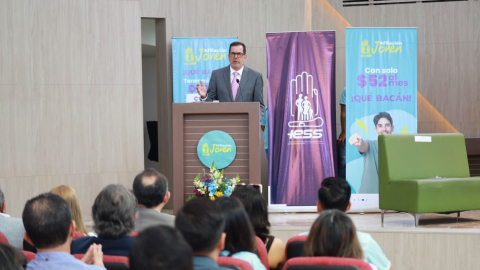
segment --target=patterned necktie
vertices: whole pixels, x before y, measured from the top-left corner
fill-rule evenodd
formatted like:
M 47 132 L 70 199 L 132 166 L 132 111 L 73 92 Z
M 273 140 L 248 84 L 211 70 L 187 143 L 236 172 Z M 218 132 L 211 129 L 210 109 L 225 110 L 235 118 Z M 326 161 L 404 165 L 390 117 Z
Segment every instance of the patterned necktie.
M 234 72 L 234 76 L 231 84 L 232 89 L 233 99 L 235 101 L 236 96 L 239 85 L 237 82 L 237 75 L 239 74 L 238 72 Z

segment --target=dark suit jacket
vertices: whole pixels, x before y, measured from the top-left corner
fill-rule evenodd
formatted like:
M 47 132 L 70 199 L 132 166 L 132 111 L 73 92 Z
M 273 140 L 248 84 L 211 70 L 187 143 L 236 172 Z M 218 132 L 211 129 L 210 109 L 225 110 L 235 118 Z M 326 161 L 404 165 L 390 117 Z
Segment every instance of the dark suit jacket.
M 136 238 L 128 236 L 130 237 L 115 239 L 108 239 L 93 237 L 85 237 L 79 238 L 73 241 L 71 245 L 71 254 L 85 254 L 90 246 L 90 245 L 94 243 L 102 245 L 102 251 L 104 255 L 124 256 L 128 258 L 130 250 L 131 249 Z
M 206 101 L 218 100 L 221 102 L 260 102 L 260 119 L 262 118 L 264 113 L 263 90 L 263 79 L 261 74 L 245 66 L 242 74 L 240 84 L 234 101 L 233 97 L 230 76 L 230 66 L 229 66 L 213 71 L 209 82 Z

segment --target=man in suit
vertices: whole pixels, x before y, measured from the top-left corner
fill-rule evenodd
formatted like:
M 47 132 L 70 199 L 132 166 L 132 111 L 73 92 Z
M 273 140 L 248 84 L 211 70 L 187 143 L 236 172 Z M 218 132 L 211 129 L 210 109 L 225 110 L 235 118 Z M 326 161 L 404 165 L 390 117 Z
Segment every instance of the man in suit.
M 133 191 L 138 202 L 137 211 L 138 215 L 134 230 L 134 231 L 139 232 L 149 227 L 157 225 L 167 225 L 171 227 L 174 227 L 175 216 L 160 212 L 170 199 L 170 193 L 168 190 L 168 183 L 166 177 L 152 168 L 146 169 L 135 177 L 133 185 Z
M 230 65 L 226 67 L 219 69 L 213 71 L 208 86 L 208 90 L 202 81 L 197 86 L 197 91 L 203 101 L 209 101 L 218 100 L 221 102 L 260 102 L 260 119 L 262 118 L 265 110 L 263 99 L 263 79 L 261 74 L 245 66 L 244 63 L 247 58 L 246 51 L 246 46 L 240 42 L 234 42 L 230 44 L 229 53 L 229 57 Z
M 9 243 L 11 245 L 18 249 L 23 249 L 22 242 L 23 244 L 23 236 L 25 231 L 22 220 L 23 219 L 10 217 L 6 212 L 6 208 L 5 197 L 3 192 L 0 188 L 0 231 L 6 236 Z

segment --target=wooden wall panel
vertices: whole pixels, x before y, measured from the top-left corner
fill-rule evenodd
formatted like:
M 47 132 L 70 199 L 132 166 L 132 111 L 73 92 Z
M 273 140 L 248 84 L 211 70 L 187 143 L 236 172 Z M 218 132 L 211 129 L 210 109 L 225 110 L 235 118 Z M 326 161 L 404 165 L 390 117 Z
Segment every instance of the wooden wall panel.
M 266 32 L 277 32 L 300 31 L 308 31 L 312 30 L 311 21 L 306 20 L 306 18 L 311 18 L 311 1 L 298 1 L 280 0 L 275 1 L 266 1 L 266 15 L 267 19 Z
M 111 0 L 99 1 L 73 0 L 69 1 L 53 0 L 36 1 L 22 0 L 0 1 L 0 90 L 0 172 L 0 187 L 5 190 L 9 212 L 13 216 L 20 216 L 26 200 L 61 184 L 68 184 L 76 189 L 86 219 L 88 220 L 91 206 L 100 189 L 109 183 L 120 183 L 130 188 L 134 177 L 143 167 L 143 153 L 140 2 Z
M 1 18 L 6 18 L 5 33 L 10 49 L 9 56 L 6 61 L 15 61 L 6 67 L 1 66 L 0 70 L 12 70 L 16 73 L 12 77 L 16 84 L 141 84 L 141 69 L 133 68 L 141 64 L 140 10 L 138 1 L 65 1 L 53 0 L 32 2 L 24 0 L 10 0 L 1 2 L 8 7 L 0 9 L 7 14 Z M 13 60 L 7 60 L 14 56 Z
M 141 17 L 144 18 L 166 18 L 169 13 L 168 10 L 168 2 L 172 2 L 168 0 L 142 0 L 140 1 L 141 5 Z
M 1 95 L 7 99 L 0 99 L 0 105 L 6 113 L 1 115 L 8 121 L 8 128 L 1 135 L 9 145 L 3 143 L 0 152 L 1 160 L 9 160 L 0 166 L 3 177 L 18 176 L 24 176 L 110 172 L 121 172 L 137 170 L 143 166 L 140 159 L 135 157 L 143 143 L 141 108 L 142 109 L 141 86 L 117 86 L 107 85 L 103 86 L 81 85 L 17 85 L 13 86 L 2 86 Z
M 249 134 L 248 118 L 248 114 L 225 114 L 223 115 L 185 115 L 184 120 L 184 165 L 185 165 L 183 181 L 184 181 L 184 187 L 185 201 L 189 196 L 194 195 L 193 179 L 206 167 L 199 161 L 197 154 L 197 148 L 198 142 L 204 134 L 219 126 L 220 123 L 225 122 L 221 130 L 231 135 L 235 142 L 237 150 L 237 154 L 234 161 L 228 166 L 229 170 L 226 176 L 231 177 L 235 177 L 238 172 L 242 183 L 249 183 L 250 179 L 249 174 L 249 162 L 248 158 L 249 152 L 249 142 L 248 138 Z M 210 125 L 207 123 L 212 123 L 214 118 L 215 125 Z

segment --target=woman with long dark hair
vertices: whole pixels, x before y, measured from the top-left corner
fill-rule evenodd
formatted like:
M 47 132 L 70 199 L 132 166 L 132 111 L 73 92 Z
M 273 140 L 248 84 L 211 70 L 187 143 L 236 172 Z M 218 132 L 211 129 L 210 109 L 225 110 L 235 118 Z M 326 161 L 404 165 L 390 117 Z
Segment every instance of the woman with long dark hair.
M 337 210 L 327 210 L 322 212 L 313 224 L 304 247 L 303 256 L 308 257 L 324 256 L 335 257 L 352 258 L 362 260 L 365 258 L 360 244 L 357 238 L 355 226 L 352 221 L 344 212 Z M 373 270 L 377 270 L 376 266 L 370 264 Z
M 239 199 L 242 203 L 254 229 L 255 233 L 265 244 L 268 254 L 269 269 L 281 269 L 282 266 L 285 260 L 285 246 L 281 240 L 270 234 L 270 223 L 268 217 L 268 208 L 267 203 L 260 192 L 255 186 L 249 185 L 237 185 L 231 196 Z
M 224 232 L 226 233 L 225 246 L 225 250 L 221 252 L 220 256 L 229 256 L 235 258 L 244 260 L 250 263 L 254 270 L 265 270 L 265 268 L 258 256 L 255 235 L 253 228 L 241 202 L 237 198 L 231 197 L 221 197 L 214 200 L 220 207 L 225 217 L 226 222 Z

